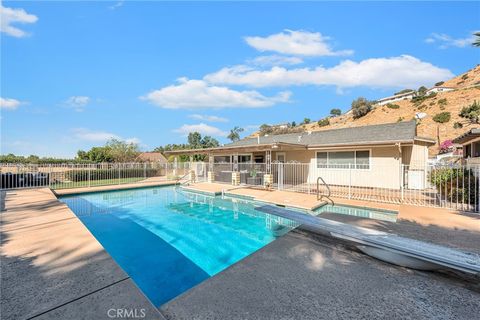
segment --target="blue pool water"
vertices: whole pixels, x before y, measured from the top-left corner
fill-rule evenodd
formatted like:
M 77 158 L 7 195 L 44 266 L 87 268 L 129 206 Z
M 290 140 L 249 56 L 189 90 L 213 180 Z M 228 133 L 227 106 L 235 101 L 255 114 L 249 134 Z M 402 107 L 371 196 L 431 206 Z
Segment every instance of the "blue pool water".
M 60 198 L 81 220 L 118 264 L 123 268 L 155 305 L 159 306 L 264 246 L 297 226 L 292 221 L 256 211 L 253 202 L 236 199 L 224 199 L 183 192 L 172 187 L 157 187 L 151 188 L 106 192 L 67 196 Z

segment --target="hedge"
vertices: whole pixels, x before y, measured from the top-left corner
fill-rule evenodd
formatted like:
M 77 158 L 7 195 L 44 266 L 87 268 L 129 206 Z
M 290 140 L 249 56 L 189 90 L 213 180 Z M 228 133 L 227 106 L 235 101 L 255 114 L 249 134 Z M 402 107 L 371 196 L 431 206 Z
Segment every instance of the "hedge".
M 160 169 L 154 169 L 150 168 L 146 169 L 140 168 L 125 168 L 123 169 L 94 169 L 90 170 L 86 169 L 76 170 L 72 170 L 65 172 L 65 177 L 67 180 L 79 182 L 80 181 L 96 180 L 100 180 L 122 178 L 129 178 L 144 177 L 146 174 L 146 177 L 153 177 L 158 175 Z

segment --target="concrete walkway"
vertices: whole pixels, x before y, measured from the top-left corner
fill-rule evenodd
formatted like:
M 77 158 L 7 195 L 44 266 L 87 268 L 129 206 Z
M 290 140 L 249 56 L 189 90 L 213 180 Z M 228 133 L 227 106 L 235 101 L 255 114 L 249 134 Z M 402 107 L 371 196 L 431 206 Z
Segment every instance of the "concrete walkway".
M 1 282 L 0 313 L 2 319 L 108 319 L 119 313 L 130 315 L 121 319 L 131 319 L 144 313 L 146 319 L 164 319 L 158 311 L 136 286 L 126 273 L 120 268 L 92 235 L 66 205 L 58 201 L 49 188 L 9 191 L 2 193 L 3 210 L 0 214 L 1 222 L 0 228 L 1 236 Z
M 161 311 L 167 319 L 273 319 L 313 319 L 460 319 L 471 320 L 480 308 L 480 293 L 465 282 L 434 273 L 420 272 L 393 266 L 347 249 L 324 238 L 318 239 L 294 231 L 273 242 L 255 253 L 208 280 L 202 283 L 161 307 Z

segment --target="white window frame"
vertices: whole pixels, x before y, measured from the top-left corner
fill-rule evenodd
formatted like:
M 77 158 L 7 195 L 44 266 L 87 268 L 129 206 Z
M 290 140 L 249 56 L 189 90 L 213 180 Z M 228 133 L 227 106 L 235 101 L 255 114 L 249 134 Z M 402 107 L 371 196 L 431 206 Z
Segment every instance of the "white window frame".
M 276 162 L 280 161 L 278 159 L 278 155 L 283 155 L 284 159 L 284 163 L 287 163 L 286 154 L 286 152 L 276 152 L 275 156 L 275 160 Z
M 329 167 L 329 153 L 338 152 L 354 152 L 354 166 L 350 168 L 353 170 L 368 171 L 370 171 L 372 167 L 372 149 L 357 149 L 353 150 L 319 150 L 315 152 L 315 161 L 316 169 L 340 170 L 349 170 L 349 168 L 341 168 Z M 369 164 L 368 169 L 362 168 L 357 168 L 357 165 L 356 160 L 357 162 L 356 153 L 358 151 L 367 151 L 369 152 L 368 163 Z M 327 166 L 323 168 L 318 167 L 318 153 L 326 153 L 327 155 Z
M 237 162 L 240 163 L 253 163 L 253 153 L 244 153 L 236 155 L 239 157 L 242 156 L 250 156 L 250 161 L 248 162 Z

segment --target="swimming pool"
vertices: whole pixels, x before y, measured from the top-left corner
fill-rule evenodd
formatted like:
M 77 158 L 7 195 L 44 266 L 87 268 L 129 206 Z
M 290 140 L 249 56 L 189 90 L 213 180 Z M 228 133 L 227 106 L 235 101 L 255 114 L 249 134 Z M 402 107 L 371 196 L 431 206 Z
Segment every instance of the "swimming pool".
M 149 188 L 83 194 L 59 197 L 79 218 L 113 258 L 127 273 L 153 303 L 159 306 L 259 249 L 297 226 L 293 221 L 255 211 L 254 203 L 238 199 L 225 199 L 203 195 L 183 192 L 173 187 L 154 187 Z

